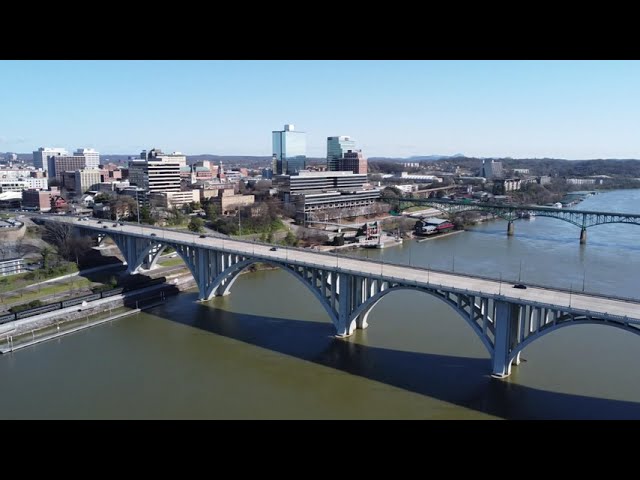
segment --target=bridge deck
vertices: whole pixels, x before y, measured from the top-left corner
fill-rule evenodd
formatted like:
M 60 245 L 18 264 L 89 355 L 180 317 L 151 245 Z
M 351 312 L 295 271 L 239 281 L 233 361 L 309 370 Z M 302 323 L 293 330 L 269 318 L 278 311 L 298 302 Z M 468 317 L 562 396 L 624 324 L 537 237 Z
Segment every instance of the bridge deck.
M 502 300 L 547 306 L 555 309 L 589 312 L 624 318 L 630 323 L 640 323 L 640 302 L 622 300 L 539 287 L 529 287 L 525 290 L 512 288 L 512 284 L 473 276 L 431 271 L 423 268 L 385 264 L 363 259 L 358 259 L 297 249 L 280 248 L 276 251 L 270 251 L 271 245 L 259 244 L 245 241 L 211 237 L 201 238 L 197 234 L 182 232 L 135 224 L 113 227 L 111 222 L 98 225 L 97 220 L 77 221 L 77 217 L 65 217 L 49 215 L 38 217 L 72 224 L 77 227 L 93 230 L 97 233 L 107 234 L 111 232 L 123 233 L 138 237 L 151 238 L 152 232 L 157 240 L 214 249 L 242 255 L 266 262 L 271 260 L 351 273 L 358 275 L 363 275 L 425 287 L 442 287 L 450 290 L 498 298 Z

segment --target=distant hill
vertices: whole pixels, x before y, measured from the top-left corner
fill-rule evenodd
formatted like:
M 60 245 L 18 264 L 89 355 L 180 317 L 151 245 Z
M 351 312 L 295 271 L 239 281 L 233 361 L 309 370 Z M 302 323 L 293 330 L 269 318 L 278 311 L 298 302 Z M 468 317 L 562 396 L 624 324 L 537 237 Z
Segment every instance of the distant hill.
M 421 156 L 399 157 L 369 157 L 369 160 L 378 161 L 401 161 L 405 162 L 410 161 L 414 162 L 417 161 L 436 161 L 448 159 L 459 158 L 466 158 L 464 154 L 456 154 L 451 156 L 443 155 L 433 155 Z

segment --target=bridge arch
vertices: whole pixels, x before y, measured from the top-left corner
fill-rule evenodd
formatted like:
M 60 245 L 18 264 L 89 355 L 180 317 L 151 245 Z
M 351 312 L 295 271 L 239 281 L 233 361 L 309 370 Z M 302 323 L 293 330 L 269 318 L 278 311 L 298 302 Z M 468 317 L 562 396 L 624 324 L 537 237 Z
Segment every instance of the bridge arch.
M 438 210 L 446 214 L 455 216 L 457 214 L 468 212 L 480 212 L 489 213 L 493 214 L 502 219 L 506 221 L 513 221 L 519 218 L 514 215 L 505 214 L 498 210 L 493 211 L 482 207 L 475 204 L 463 205 L 456 205 L 453 209 L 446 206 L 435 203 L 425 203 L 425 205 Z
M 536 211 L 535 214 L 536 217 L 544 217 L 562 221 L 569 223 L 579 228 L 583 228 L 582 224 L 567 218 L 564 218 L 560 216 L 554 215 L 552 212 Z
M 585 317 L 579 317 L 577 318 L 566 315 L 563 319 L 559 319 L 557 324 L 548 324 L 536 332 L 531 334 L 523 341 L 516 346 L 510 353 L 508 359 L 508 365 L 527 347 L 534 342 L 545 336 L 562 328 L 577 325 L 591 325 L 608 326 L 620 329 L 624 331 L 640 335 L 640 328 L 630 326 L 623 323 L 607 320 L 603 320 Z
M 355 322 L 359 323 L 360 328 L 366 328 L 368 315 L 384 296 L 390 293 L 402 290 L 415 291 L 425 293 L 445 302 L 449 306 L 464 319 L 480 339 L 490 355 L 493 355 L 494 347 L 489 337 L 483 333 L 482 329 L 470 319 L 468 312 L 458 306 L 458 304 L 447 298 L 441 293 L 434 289 L 429 289 L 420 287 L 400 285 L 396 285 L 383 290 L 379 292 L 370 298 L 353 311 L 348 320 L 348 324 Z M 474 306 L 469 307 L 474 309 Z
M 222 296 L 229 294 L 231 288 L 241 273 L 252 265 L 259 263 L 265 263 L 279 268 L 287 272 L 302 283 L 314 296 L 320 303 L 328 314 L 333 325 L 338 328 L 338 318 L 337 314 L 328 301 L 317 288 L 304 278 L 296 271 L 290 268 L 284 263 L 273 261 L 268 261 L 257 259 L 245 259 L 230 266 L 218 275 L 211 285 L 206 293 L 206 298 L 209 299 L 214 295 Z
M 174 245 L 160 241 L 154 238 L 150 239 L 133 237 L 119 234 L 118 232 L 107 232 L 98 232 L 98 240 L 100 244 L 108 236 L 114 243 L 127 263 L 127 272 L 131 274 L 137 273 L 141 266 L 148 261 L 149 269 L 153 268 L 166 247 Z

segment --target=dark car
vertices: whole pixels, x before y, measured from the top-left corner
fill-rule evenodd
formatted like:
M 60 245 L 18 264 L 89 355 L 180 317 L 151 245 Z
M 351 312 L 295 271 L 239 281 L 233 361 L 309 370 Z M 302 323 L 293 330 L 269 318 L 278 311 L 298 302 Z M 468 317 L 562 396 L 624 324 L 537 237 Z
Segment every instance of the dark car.
M 100 224 L 104 223 L 100 220 L 96 223 Z
M 115 223 L 111 226 L 116 227 L 119 225 L 116 223 Z
M 154 236 L 152 237 L 158 236 L 154 233 L 150 233 L 150 236 Z
M 206 238 L 206 235 L 202 234 L 198 237 L 202 238 Z
M 278 248 L 274 246 L 275 247 L 271 247 L 270 250 L 271 251 L 277 251 L 278 249 Z
M 527 289 L 527 287 L 525 285 L 521 284 L 517 284 L 513 285 L 513 288 L 522 289 Z
M 123 222 L 119 222 L 120 227 L 121 226 L 124 226 L 124 223 Z
M 109 227 L 107 225 L 103 225 L 102 229 L 103 228 L 105 229 Z

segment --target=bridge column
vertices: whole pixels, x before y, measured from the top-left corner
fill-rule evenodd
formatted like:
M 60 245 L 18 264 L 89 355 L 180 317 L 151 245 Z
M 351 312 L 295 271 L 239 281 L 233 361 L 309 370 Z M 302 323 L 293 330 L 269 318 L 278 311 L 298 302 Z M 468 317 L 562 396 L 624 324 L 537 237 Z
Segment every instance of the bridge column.
M 509 361 L 509 355 L 511 351 L 517 344 L 520 306 L 516 304 L 500 301 L 496 301 L 495 326 L 495 336 L 493 357 L 492 376 L 499 378 L 504 378 L 510 375 L 511 371 L 511 361 Z
M 587 240 L 587 234 L 586 227 L 582 227 L 580 235 L 580 243 L 581 245 L 586 244 Z
M 509 236 L 513 236 L 514 234 L 514 228 L 513 221 L 508 221 L 507 231 L 507 235 Z
M 351 275 L 344 273 L 339 273 L 337 276 L 339 280 L 337 281 L 338 288 L 338 313 L 337 336 L 342 337 L 346 337 L 352 335 L 355 329 L 356 322 L 350 320 L 354 295 L 354 285 L 353 278 Z

